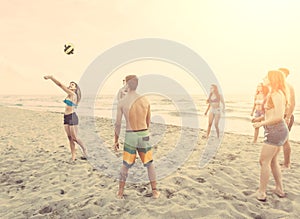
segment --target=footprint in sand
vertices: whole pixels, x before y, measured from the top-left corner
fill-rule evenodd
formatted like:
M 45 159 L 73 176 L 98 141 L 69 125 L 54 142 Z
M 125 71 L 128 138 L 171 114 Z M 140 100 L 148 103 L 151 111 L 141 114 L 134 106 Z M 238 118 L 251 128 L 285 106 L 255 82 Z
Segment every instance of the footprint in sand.
M 49 206 L 44 207 L 43 209 L 39 210 L 39 213 L 42 214 L 46 214 L 52 212 L 52 208 Z
M 195 179 L 197 180 L 196 181 L 200 183 L 205 183 L 207 181 L 203 178 L 199 177 Z
M 166 194 L 167 199 L 169 199 L 173 197 L 175 192 L 172 191 L 168 189 L 166 189 L 167 196 Z

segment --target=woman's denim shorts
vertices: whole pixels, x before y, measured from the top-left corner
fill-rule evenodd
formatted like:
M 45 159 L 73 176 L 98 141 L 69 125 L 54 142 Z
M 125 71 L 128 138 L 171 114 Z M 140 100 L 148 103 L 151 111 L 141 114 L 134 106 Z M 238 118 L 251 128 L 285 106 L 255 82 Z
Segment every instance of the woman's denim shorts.
M 264 111 L 262 110 L 255 110 L 255 118 L 260 117 L 264 115 Z
M 289 131 L 285 121 L 282 120 L 281 122 L 271 125 L 268 125 L 264 126 L 265 130 L 264 135 L 264 143 L 271 145 L 278 146 L 282 146 L 287 140 L 289 135 Z

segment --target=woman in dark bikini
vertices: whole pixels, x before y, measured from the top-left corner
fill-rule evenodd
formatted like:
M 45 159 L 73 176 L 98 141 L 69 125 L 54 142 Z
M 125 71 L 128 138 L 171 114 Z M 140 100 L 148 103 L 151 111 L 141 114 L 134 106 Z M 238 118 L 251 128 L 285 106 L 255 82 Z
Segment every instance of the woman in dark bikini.
M 69 87 L 68 87 L 64 85 L 53 77 L 54 76 L 44 76 L 44 79 L 48 80 L 49 79 L 51 80 L 64 91 L 68 94 L 68 95 L 64 101 L 63 101 L 66 105 L 65 111 L 64 114 L 64 128 L 66 133 L 69 140 L 71 151 L 72 156 L 72 160 L 75 161 L 76 157 L 75 142 L 81 147 L 83 154 L 82 160 L 87 158 L 87 151 L 81 140 L 77 137 L 78 127 L 78 117 L 74 110 L 77 106 L 80 101 L 81 97 L 81 92 L 79 86 L 74 82 L 70 82 Z
M 214 121 L 215 127 L 217 134 L 218 139 L 219 137 L 219 122 L 221 115 L 221 110 L 220 103 L 222 103 L 223 107 L 223 112 L 225 108 L 224 98 L 220 94 L 216 85 L 212 84 L 210 89 L 211 91 L 207 100 L 208 105 L 209 104 L 207 109 L 205 113 L 206 116 L 210 108 L 209 116 L 209 120 L 208 125 L 206 138 L 208 138 L 209 137 L 213 121 Z

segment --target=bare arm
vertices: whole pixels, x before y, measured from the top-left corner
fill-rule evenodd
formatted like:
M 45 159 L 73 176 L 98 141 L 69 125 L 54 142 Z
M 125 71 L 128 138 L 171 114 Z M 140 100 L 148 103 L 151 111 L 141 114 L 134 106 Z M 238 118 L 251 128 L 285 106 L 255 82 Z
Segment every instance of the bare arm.
M 256 104 L 253 104 L 253 107 L 251 112 L 251 116 L 253 116 L 253 112 L 254 114 Z
M 49 79 L 51 80 L 64 91 L 68 94 L 70 95 L 74 95 L 74 92 L 69 89 L 64 85 L 52 76 L 50 75 L 48 76 L 44 76 L 44 79 L 48 80 Z
M 118 143 L 121 127 L 121 122 L 123 113 L 122 110 L 120 103 L 119 103 L 117 107 L 117 112 L 115 125 L 115 129 L 114 144 L 114 148 L 115 150 L 119 149 L 119 141 Z
M 205 114 L 206 116 L 210 108 L 210 104 L 208 104 L 208 106 L 205 112 Z
M 264 120 L 264 116 L 262 115 L 263 116 L 253 118 L 251 122 L 254 123 L 260 122 Z
M 223 107 L 223 112 L 225 109 L 225 103 L 224 99 L 222 95 L 220 95 L 220 102 L 222 103 Z
M 290 104 L 288 109 L 286 113 L 287 114 L 286 116 L 287 120 L 288 118 L 289 120 L 292 115 L 295 108 L 295 94 L 294 89 L 293 87 L 289 85 L 290 99 L 289 104 Z
M 255 110 L 256 105 L 255 102 L 256 98 L 254 98 L 254 100 L 253 107 L 251 113 L 251 115 L 252 117 Z
M 118 101 L 121 100 L 122 94 L 121 90 L 120 88 L 117 95 L 117 99 Z
M 150 104 L 149 104 L 147 113 L 146 120 L 147 128 L 149 128 L 150 124 L 151 113 L 150 110 Z

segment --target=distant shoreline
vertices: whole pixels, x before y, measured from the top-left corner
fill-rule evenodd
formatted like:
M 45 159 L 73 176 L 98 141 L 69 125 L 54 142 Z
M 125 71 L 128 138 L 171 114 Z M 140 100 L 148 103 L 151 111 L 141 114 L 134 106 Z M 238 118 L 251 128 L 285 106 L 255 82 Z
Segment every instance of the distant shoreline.
M 23 108 L 22 106 L 7 106 L 8 107 L 24 110 L 27 110 L 35 112 L 41 112 L 50 113 L 59 114 L 63 115 L 63 112 L 54 111 L 48 110 L 39 110 L 27 108 Z M 224 134 L 235 134 L 248 137 L 251 137 L 252 135 L 248 133 L 237 132 L 233 131 L 226 131 L 225 129 Z M 170 123 L 165 123 L 167 124 L 156 122 L 151 122 L 151 123 L 170 126 L 183 127 L 178 125 Z M 99 119 L 103 119 L 109 121 L 113 121 L 113 118 L 98 116 L 94 116 L 96 117 L 96 121 Z M 292 139 L 289 141 L 292 143 L 300 143 L 300 140 L 296 140 Z M 204 132 L 207 130 L 204 128 L 198 128 L 199 131 Z M 197 129 L 192 127 L 187 126 L 182 126 L 184 127 L 193 129 Z M 2 105 L 1 106 L 1 102 L 0 105 L 0 106 L 5 107 L 7 107 Z M 262 127 L 261 133 L 263 132 L 263 128 Z

